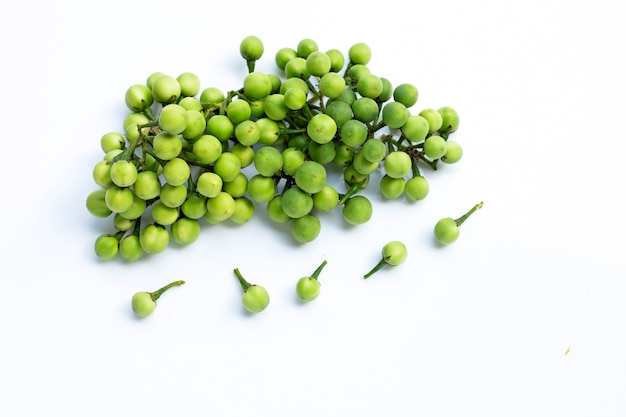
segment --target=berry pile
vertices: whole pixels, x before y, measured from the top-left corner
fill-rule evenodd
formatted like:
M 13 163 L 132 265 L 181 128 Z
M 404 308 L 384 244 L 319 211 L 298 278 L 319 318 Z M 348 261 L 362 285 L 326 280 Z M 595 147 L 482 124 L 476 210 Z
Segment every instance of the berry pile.
M 383 197 L 391 199 L 423 200 L 429 192 L 429 185 L 419 168 L 436 169 L 439 163 L 454 164 L 462 158 L 462 147 L 449 137 L 459 127 L 459 116 L 452 107 L 413 109 L 418 99 L 418 88 L 409 82 L 396 85 L 370 71 L 371 50 L 366 43 L 355 43 L 346 54 L 332 48 L 323 53 L 313 39 L 302 39 L 295 48 L 285 47 L 277 51 L 274 58 L 278 74 L 255 71 L 255 63 L 264 55 L 264 45 L 258 37 L 248 36 L 240 43 L 240 52 L 249 70 L 238 89 L 225 91 L 215 87 L 201 88 L 200 77 L 190 72 L 175 77 L 158 72 L 151 74 L 145 83 L 131 85 L 124 96 L 128 112 L 121 132 L 108 132 L 100 138 L 104 158 L 94 165 L 93 178 L 98 188 L 87 196 L 86 205 L 89 212 L 99 218 L 112 218 L 114 231 L 96 238 L 95 251 L 100 259 L 113 259 L 119 255 L 129 261 L 164 251 L 172 240 L 181 245 L 191 244 L 199 237 L 202 221 L 216 224 L 227 221 L 242 225 L 250 220 L 258 208 L 263 207 L 272 221 L 290 224 L 291 237 L 298 243 L 312 242 L 321 232 L 319 213 L 341 210 L 345 222 L 356 225 L 369 221 L 373 211 L 372 203 L 362 192 L 370 183 L 370 175 L 382 169 L 378 189 Z M 333 187 L 329 177 L 335 174 L 343 177 L 344 189 Z

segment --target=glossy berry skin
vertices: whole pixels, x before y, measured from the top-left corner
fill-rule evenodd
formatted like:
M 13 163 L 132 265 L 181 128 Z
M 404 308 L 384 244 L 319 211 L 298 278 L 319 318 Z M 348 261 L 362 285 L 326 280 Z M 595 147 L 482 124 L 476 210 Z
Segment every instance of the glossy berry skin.
M 154 311 L 156 307 L 156 302 L 153 298 L 151 294 L 147 292 L 138 292 L 133 295 L 131 302 L 131 305 L 134 312 L 138 317 L 144 318 L 150 316 Z
M 438 159 L 445 155 L 447 148 L 447 143 L 445 139 L 437 135 L 433 135 L 426 139 L 424 143 L 424 152 L 427 157 L 431 159 Z
M 137 317 L 144 318 L 150 316 L 154 311 L 157 305 L 156 301 L 161 297 L 161 295 L 172 287 L 179 286 L 186 282 L 179 280 L 171 283 L 153 292 L 140 291 L 134 294 L 131 300 L 131 306 Z
M 136 112 L 141 112 L 152 105 L 153 101 L 152 93 L 150 89 L 146 85 L 140 84 L 135 84 L 128 88 L 125 95 L 125 102 L 127 106 L 131 111 Z
M 442 133 L 447 133 L 449 134 L 454 132 L 458 129 L 460 121 L 458 113 L 452 107 L 445 106 L 438 109 L 438 113 L 442 116 L 442 122 L 441 126 L 439 130 Z
M 371 58 L 372 54 L 371 48 L 366 43 L 362 42 L 354 43 L 350 48 L 348 52 L 348 56 L 351 62 L 355 64 L 360 64 L 364 65 L 369 63 Z
M 423 200 L 428 195 L 429 191 L 429 184 L 425 177 L 421 176 L 415 176 L 406 181 L 405 187 L 405 192 L 406 196 L 409 201 L 416 201 Z
M 438 221 L 435 226 L 434 230 L 434 234 L 436 239 L 440 244 L 445 245 L 450 244 L 457 240 L 460 233 L 460 230 L 454 219 L 450 218 L 443 218 Z
M 244 308 L 250 313 L 256 314 L 266 309 L 269 304 L 270 300 L 269 294 L 263 286 L 252 284 L 245 280 L 238 268 L 234 268 L 234 272 L 238 280 L 243 291 L 243 293 L 241 301 Z
M 448 217 L 440 219 L 435 225 L 434 230 L 434 234 L 436 241 L 443 245 L 448 245 L 456 241 L 459 237 L 461 224 L 472 214 L 478 209 L 482 208 L 483 202 L 481 202 L 471 207 L 473 208 L 459 218 L 455 219 Z
M 242 303 L 245 309 L 251 313 L 258 313 L 264 310 L 269 304 L 270 299 L 267 291 L 264 287 L 257 285 L 252 285 L 246 290 L 242 296 Z
M 308 302 L 313 300 L 317 298 L 320 292 L 321 285 L 318 278 L 322 270 L 328 262 L 324 260 L 313 273 L 311 276 L 302 277 L 297 281 L 296 286 L 296 294 L 299 300 L 303 302 Z
M 362 195 L 357 195 L 350 198 L 345 204 L 342 212 L 344 220 L 350 224 L 354 225 L 358 225 L 366 223 L 371 219 L 373 212 L 372 204 L 368 198 Z
M 454 141 L 448 140 L 446 148 L 446 153 L 441 157 L 441 161 L 447 164 L 453 164 L 458 162 L 462 158 L 463 154 L 463 150 L 459 143 Z
M 117 238 L 111 235 L 102 235 L 97 238 L 95 243 L 94 248 L 96 254 L 99 258 L 104 260 L 108 260 L 112 259 L 116 257 L 118 253 L 118 242 Z
M 302 244 L 308 243 L 314 241 L 319 235 L 321 231 L 321 223 L 318 217 L 312 214 L 308 214 L 301 217 L 291 220 L 290 229 L 291 234 L 295 241 Z
M 296 285 L 296 292 L 299 300 L 305 302 L 311 301 L 317 298 L 320 292 L 321 285 L 317 279 L 310 277 L 304 277 L 299 279 Z
M 381 269 L 386 265 L 395 266 L 402 264 L 406 260 L 408 252 L 405 244 L 399 241 L 391 241 L 383 246 L 382 252 L 382 256 L 380 260 L 377 265 L 368 272 L 368 273 L 364 275 L 365 280 Z
M 105 199 L 106 191 L 107 190 L 103 189 L 92 191 L 87 197 L 86 200 L 86 207 L 89 213 L 93 216 L 99 218 L 105 218 L 112 214 L 112 212 L 107 205 Z
M 387 264 L 394 266 L 400 265 L 406 260 L 407 256 L 407 251 L 406 247 L 402 242 L 398 241 L 392 241 L 383 246 L 382 253 L 383 258 Z
M 251 35 L 246 37 L 241 41 L 240 46 L 240 53 L 243 58 L 247 60 L 256 60 L 260 59 L 264 52 L 264 45 L 259 37 Z

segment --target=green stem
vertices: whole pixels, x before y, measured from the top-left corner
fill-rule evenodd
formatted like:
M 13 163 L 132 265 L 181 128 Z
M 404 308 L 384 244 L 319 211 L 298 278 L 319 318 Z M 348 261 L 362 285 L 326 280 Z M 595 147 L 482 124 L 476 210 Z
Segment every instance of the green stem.
M 151 120 L 155 120 L 155 118 L 152 109 L 149 107 L 147 107 L 143 112 L 145 116 L 149 118 Z
M 279 126 L 280 135 L 291 134 L 295 134 L 304 133 L 308 130 L 305 128 L 299 128 L 295 129 L 285 128 L 280 128 Z
M 150 294 L 154 301 L 155 301 L 166 291 L 171 288 L 175 286 L 179 286 L 185 283 L 183 280 L 179 280 L 171 283 L 151 293 Z
M 378 122 L 380 123 L 374 124 L 372 125 L 370 129 L 374 132 L 375 132 L 385 127 L 386 126 L 384 122 L 382 121 Z
M 387 263 L 384 258 L 379 261 L 379 262 L 372 270 L 363 276 L 364 280 L 368 278 L 387 264 Z
M 232 102 L 234 97 L 243 98 L 244 98 L 243 94 L 238 93 L 237 91 L 232 90 L 227 93 L 227 94 L 224 101 L 222 103 L 221 107 L 226 107 Z
M 158 125 L 158 120 L 154 120 L 154 119 L 146 123 L 139 125 L 138 124 L 138 129 L 141 129 L 149 127 L 157 127 Z
M 436 170 L 437 170 L 437 163 L 439 160 L 437 159 L 432 161 L 426 158 L 424 154 L 421 152 L 419 152 L 417 156 L 418 158 L 428 165 L 431 169 Z
M 248 59 L 247 61 L 246 59 L 247 69 L 248 67 L 248 72 L 250 73 L 254 72 L 255 68 L 255 64 L 256 60 L 252 60 Z
M 132 235 L 139 237 L 141 229 L 141 217 L 139 217 L 135 222 L 135 224 L 133 230 Z
M 313 273 L 310 277 L 317 280 L 322 270 L 327 263 L 327 262 L 328 261 L 324 260 Z
M 302 108 L 303 112 L 304 115 L 307 120 L 310 120 L 313 116 L 313 114 L 310 107 L 308 103 L 305 103 L 304 107 Z
M 190 175 L 187 181 L 187 192 L 188 194 L 192 194 L 195 192 L 196 186 L 193 179 L 191 175 Z
M 403 135 L 402 135 L 397 139 L 398 146 L 403 146 L 402 144 L 403 142 L 407 142 L 406 148 L 411 148 L 413 144 L 410 139 Z
M 397 149 L 394 147 L 394 143 L 396 143 L 391 139 L 387 141 L 387 149 L 388 153 L 394 152 Z
M 318 101 L 321 109 L 325 108 L 324 107 L 323 96 L 320 91 L 316 89 L 315 85 L 309 80 L 311 79 L 306 78 L 304 80 L 313 96 L 313 100 L 312 102 Z
M 361 188 L 362 187 L 358 184 L 352 184 L 350 188 L 347 193 L 342 195 L 341 198 L 338 203 L 339 206 L 343 205 L 348 199 L 358 192 Z
M 137 126 L 139 134 L 135 140 L 122 152 L 110 160 L 111 163 L 115 162 L 119 160 L 124 160 L 128 161 L 134 153 L 137 147 L 143 142 L 147 135 L 143 133 L 143 129 L 147 127 L 153 127 L 158 125 L 158 121 L 154 120 L 153 121 Z
M 412 172 L 414 177 L 418 177 L 421 176 L 417 162 L 418 161 L 414 158 L 411 158 L 412 168 Z
M 146 150 L 145 152 L 154 158 L 157 163 L 162 166 L 163 166 L 168 162 L 166 161 L 161 159 L 152 151 Z
M 235 274 L 238 279 L 241 286 L 244 291 L 244 292 L 248 290 L 252 285 L 253 284 L 248 283 L 243 277 L 238 268 L 235 268 L 234 271 Z
M 472 214 L 478 209 L 479 209 L 483 206 L 483 202 L 481 202 L 477 204 L 470 210 L 465 214 L 459 218 L 455 220 L 455 221 L 458 227 L 459 226 Z

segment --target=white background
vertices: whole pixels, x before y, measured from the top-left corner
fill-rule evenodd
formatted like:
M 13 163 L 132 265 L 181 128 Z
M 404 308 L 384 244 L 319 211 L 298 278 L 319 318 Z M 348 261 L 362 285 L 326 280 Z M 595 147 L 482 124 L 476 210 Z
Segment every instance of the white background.
M 626 416 L 626 282 L 624 203 L 625 105 L 624 23 L 615 1 L 453 1 L 403 2 L 275 2 L 143 1 L 75 2 L 3 2 L 0 8 L 0 183 L 1 187 L 0 414 L 8 416 L 242 416 Z M 456 138 L 466 151 L 460 163 L 424 174 L 431 183 L 431 193 L 423 202 L 382 201 L 373 185 L 368 192 L 374 204 L 374 218 L 364 226 L 346 228 L 338 211 L 323 216 L 319 239 L 305 246 L 294 245 L 285 229 L 271 224 L 262 210 L 247 225 L 206 225 L 198 241 L 186 248 L 174 247 L 136 263 L 98 262 L 92 249 L 96 236 L 111 230 L 111 221 L 93 218 L 85 209 L 85 196 L 95 188 L 90 171 L 103 156 L 98 143 L 103 133 L 121 130 L 126 88 L 158 70 L 175 76 L 188 71 L 198 74 L 204 87 L 238 89 L 247 70 L 237 50 L 241 39 L 252 33 L 263 39 L 266 51 L 256 69 L 275 73 L 273 57 L 278 49 L 312 37 L 322 50 L 336 48 L 346 52 L 354 42 L 368 42 L 373 52 L 370 69 L 394 83 L 413 82 L 421 93 L 413 111 L 450 105 L 462 116 Z M 464 224 L 458 242 L 442 249 L 433 244 L 432 227 L 440 217 L 459 216 L 480 200 L 485 205 Z M 251 282 L 266 286 L 271 295 L 270 307 L 254 317 L 243 312 L 235 267 Z M 187 282 L 163 295 L 153 316 L 141 321 L 133 316 L 129 302 L 134 291 L 153 290 L 178 278 Z M 383 269 L 367 281 L 361 276 L 378 261 L 383 243 L 402 239 L 410 253 L 404 265 Z M 320 298 L 306 306 L 295 302 L 294 285 L 298 277 L 309 274 L 326 258 Z

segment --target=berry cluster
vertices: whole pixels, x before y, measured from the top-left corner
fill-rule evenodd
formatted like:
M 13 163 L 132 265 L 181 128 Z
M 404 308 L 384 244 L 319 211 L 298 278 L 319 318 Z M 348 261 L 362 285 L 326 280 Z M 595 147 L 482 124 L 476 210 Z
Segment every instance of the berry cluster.
M 104 158 L 95 164 L 92 177 L 99 188 L 88 195 L 86 205 L 90 213 L 99 218 L 112 217 L 114 231 L 96 238 L 95 251 L 100 259 L 113 259 L 119 255 L 129 262 L 165 250 L 173 239 L 179 245 L 189 245 L 199 237 L 202 221 L 214 224 L 229 221 L 240 225 L 248 221 L 261 206 L 273 222 L 288 223 L 292 238 L 299 243 L 311 242 L 320 235 L 321 225 L 318 214 L 338 209 L 347 223 L 358 225 L 369 221 L 373 212 L 372 202 L 362 192 L 370 183 L 371 173 L 381 170 L 382 175 L 378 187 L 383 197 L 391 199 L 423 200 L 429 192 L 429 183 L 419 170 L 424 167 L 435 170 L 438 163 L 455 164 L 462 156 L 462 147 L 450 137 L 459 127 L 459 116 L 452 107 L 413 109 L 418 99 L 418 88 L 409 82 L 396 85 L 370 71 L 371 49 L 364 43 L 355 43 L 346 54 L 334 49 L 323 52 L 313 39 L 302 39 L 295 48 L 287 47 L 278 50 L 274 57 L 278 74 L 255 71 L 255 64 L 264 54 L 264 44 L 256 36 L 248 36 L 240 43 L 240 53 L 246 62 L 248 72 L 238 89 L 225 91 L 215 87 L 201 88 L 199 77 L 191 72 L 176 77 L 158 72 L 151 74 L 145 83 L 131 85 L 124 96 L 128 112 L 120 132 L 109 132 L 100 137 Z M 332 173 L 342 176 L 345 188 L 332 187 L 329 177 Z

